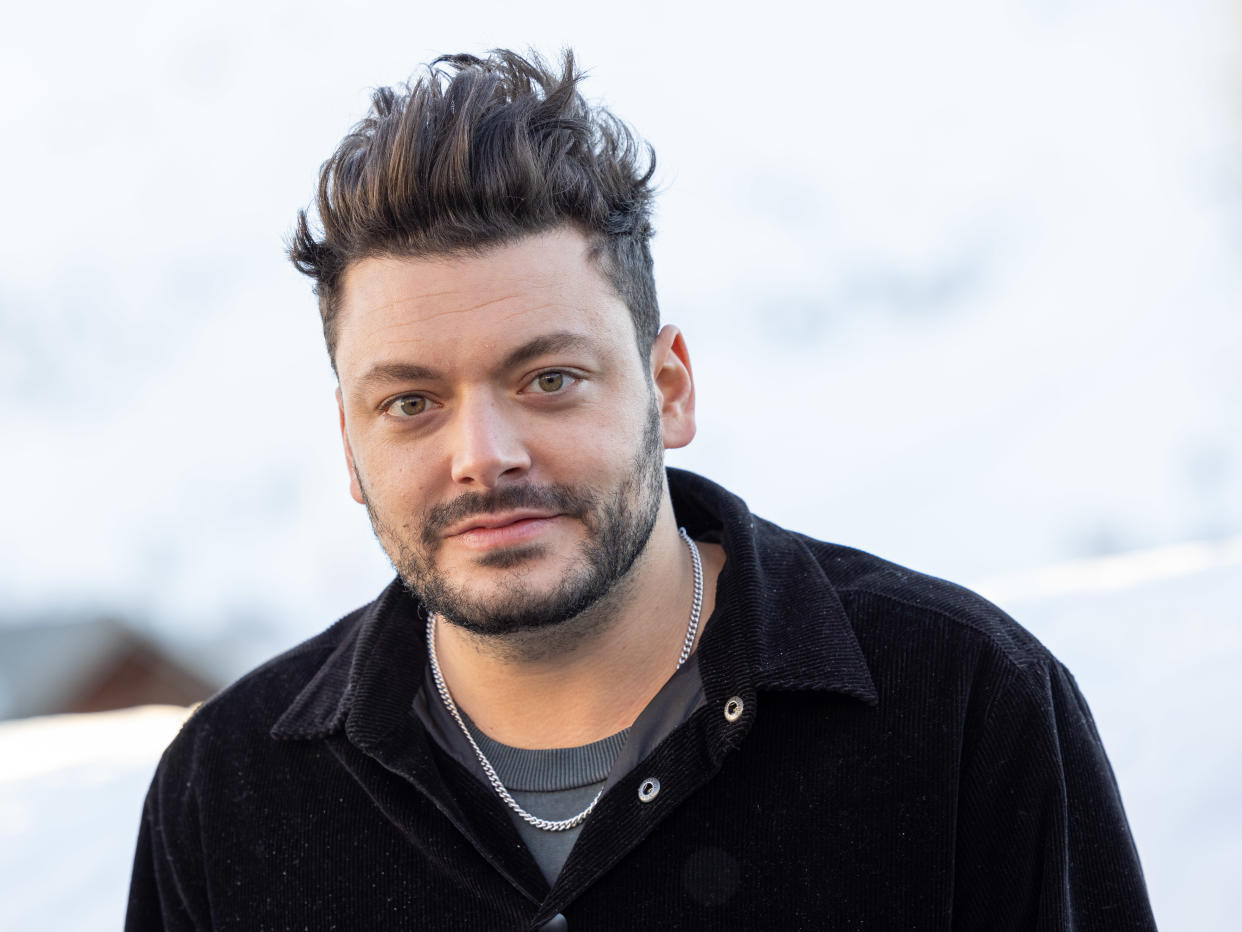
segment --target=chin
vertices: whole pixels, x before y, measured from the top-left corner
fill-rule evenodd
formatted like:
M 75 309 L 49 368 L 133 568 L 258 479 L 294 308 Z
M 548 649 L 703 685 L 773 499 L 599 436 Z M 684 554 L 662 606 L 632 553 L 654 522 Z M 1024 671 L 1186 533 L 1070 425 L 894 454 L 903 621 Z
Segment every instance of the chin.
M 486 574 L 482 580 L 478 574 L 470 574 L 458 584 L 450 584 L 443 576 L 411 586 L 428 610 L 443 617 L 449 623 L 478 635 L 494 638 L 517 635 L 523 632 L 546 632 L 563 627 L 580 627 L 569 623 L 582 619 L 585 627 L 591 627 L 588 616 L 596 616 L 602 613 L 592 611 L 614 588 L 588 573 L 574 573 L 570 567 L 550 566 L 527 574 L 520 570 Z
M 514 547 L 499 549 L 482 554 L 475 558 L 474 562 L 476 566 L 492 569 L 508 569 L 526 565 L 526 567 L 548 556 L 548 547 L 541 545 L 526 545 Z

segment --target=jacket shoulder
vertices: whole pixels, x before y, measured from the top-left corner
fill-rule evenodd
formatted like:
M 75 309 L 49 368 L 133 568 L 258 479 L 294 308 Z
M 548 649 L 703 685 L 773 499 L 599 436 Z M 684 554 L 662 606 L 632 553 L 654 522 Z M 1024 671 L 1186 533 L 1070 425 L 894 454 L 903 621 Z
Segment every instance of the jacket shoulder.
M 861 550 L 796 534 L 815 557 L 840 597 L 856 629 L 879 626 L 906 628 L 905 634 L 916 636 L 946 624 L 970 640 L 981 640 L 1017 668 L 1044 667 L 1057 661 L 1040 641 L 998 606 L 964 586 L 908 568 Z
M 198 820 L 195 814 L 204 797 L 215 798 L 226 786 L 234 789 L 265 769 L 262 762 L 281 752 L 271 730 L 286 709 L 316 676 L 328 667 L 335 652 L 349 649 L 366 606 L 348 614 L 324 631 L 258 666 L 197 707 L 165 750 L 154 773 L 146 805 L 147 819 L 172 837 Z
M 197 707 L 185 722 L 166 755 L 182 750 L 184 746 L 216 734 L 237 740 L 249 735 L 266 737 L 281 715 L 336 652 L 349 649 L 363 615 L 370 608 L 370 603 L 351 612 L 318 634 L 268 660 L 243 675 Z
M 144 806 L 135 860 L 126 928 L 206 928 L 211 922 L 208 860 L 222 837 L 237 838 L 238 826 L 268 784 L 287 786 L 306 758 L 271 736 L 273 724 L 310 681 L 332 667 L 332 654 L 349 649 L 366 607 L 347 615 L 321 633 L 263 663 L 196 708 L 164 752 L 154 774 Z

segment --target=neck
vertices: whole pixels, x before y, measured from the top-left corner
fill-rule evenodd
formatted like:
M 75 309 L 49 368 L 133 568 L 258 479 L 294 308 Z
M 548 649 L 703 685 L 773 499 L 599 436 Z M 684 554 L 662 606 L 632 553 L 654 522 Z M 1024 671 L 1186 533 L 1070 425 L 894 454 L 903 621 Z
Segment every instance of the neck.
M 676 669 L 689 624 L 693 592 L 693 568 L 688 548 L 678 535 L 670 504 L 666 501 L 647 545 L 628 575 L 592 609 L 555 627 L 498 638 L 477 635 L 437 619 L 436 642 L 441 672 L 456 703 L 485 734 L 502 743 L 525 748 L 571 747 L 595 741 L 628 727 Z M 704 588 L 699 637 L 714 605 L 715 583 L 723 562 L 723 551 L 715 545 L 701 545 Z

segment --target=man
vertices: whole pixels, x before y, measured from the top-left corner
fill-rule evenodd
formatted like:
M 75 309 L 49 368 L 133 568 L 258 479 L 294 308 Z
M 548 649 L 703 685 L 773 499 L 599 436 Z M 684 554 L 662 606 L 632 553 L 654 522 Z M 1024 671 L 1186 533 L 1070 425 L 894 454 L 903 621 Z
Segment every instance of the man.
M 974 594 L 859 552 L 790 533 L 751 515 L 741 500 L 703 478 L 663 467 L 663 452 L 694 438 L 695 389 L 685 341 L 675 327 L 659 325 L 650 254 L 651 160 L 624 125 L 580 97 L 571 56 L 559 72 L 502 50 L 485 59 L 449 56 L 408 89 L 376 92 L 371 111 L 321 170 L 317 231 L 302 213 L 290 256 L 317 284 L 353 498 L 363 505 L 400 577 L 374 602 L 250 674 L 196 711 L 164 756 L 147 799 L 130 895 L 129 929 L 1153 929 L 1142 876 L 1108 762 L 1073 678 L 1028 633 Z

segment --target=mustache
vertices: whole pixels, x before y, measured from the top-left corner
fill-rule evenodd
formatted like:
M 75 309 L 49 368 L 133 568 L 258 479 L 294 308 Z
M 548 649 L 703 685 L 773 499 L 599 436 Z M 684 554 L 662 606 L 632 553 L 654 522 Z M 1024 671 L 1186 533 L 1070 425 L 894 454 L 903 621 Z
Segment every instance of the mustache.
M 436 546 L 444 529 L 471 517 L 522 508 L 552 511 L 579 518 L 585 517 L 597 504 L 596 496 L 564 485 L 523 485 L 501 487 L 485 492 L 466 492 L 449 502 L 434 506 L 426 512 L 421 533 L 422 543 L 430 549 Z

